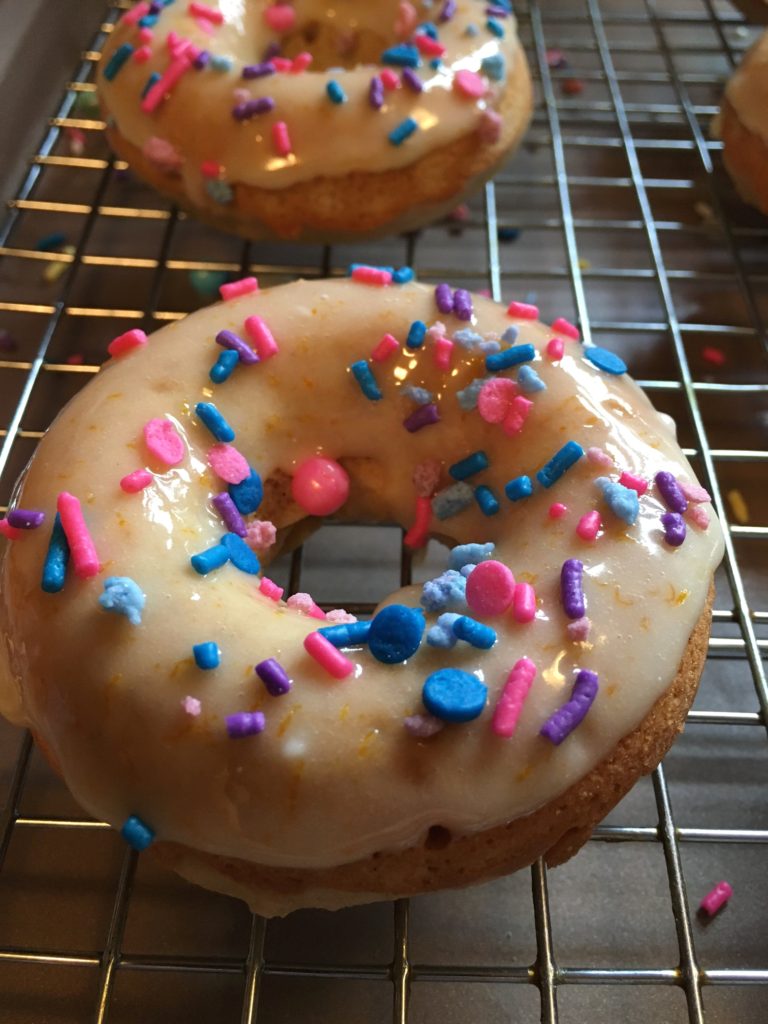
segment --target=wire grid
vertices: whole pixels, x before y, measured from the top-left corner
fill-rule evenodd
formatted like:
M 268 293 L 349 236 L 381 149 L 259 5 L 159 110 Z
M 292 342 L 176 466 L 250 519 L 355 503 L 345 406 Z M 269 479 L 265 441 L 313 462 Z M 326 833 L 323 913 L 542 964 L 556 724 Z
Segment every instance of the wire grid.
M 399 251 L 424 280 L 460 276 L 469 286 L 489 288 L 493 298 L 524 293 L 534 277 L 543 294 L 572 308 L 587 342 L 604 334 L 651 371 L 641 382 L 657 405 L 676 412 L 686 451 L 713 495 L 714 508 L 727 527 L 724 572 L 720 574 L 708 666 L 727 664 L 748 674 L 756 699 L 753 711 L 729 705 L 691 711 L 688 730 L 734 727 L 734 750 L 768 726 L 768 690 L 764 662 L 768 641 L 768 597 L 763 587 L 767 526 L 735 522 L 725 489 L 736 481 L 763 517 L 768 446 L 753 443 L 767 428 L 766 263 L 757 248 L 768 240 L 768 222 L 738 203 L 719 166 L 719 144 L 709 139 L 707 127 L 725 70 L 737 62 L 749 40 L 730 6 L 709 0 L 678 0 L 676 12 L 649 0 L 640 5 L 611 0 L 539 4 L 515 5 L 540 96 L 527 150 L 487 187 L 455 241 L 429 232 L 379 244 L 388 255 Z M 228 256 L 177 256 L 175 238 L 189 221 L 145 190 L 113 200 L 123 165 L 106 156 L 68 154 L 62 132 L 78 127 L 99 145 L 104 123 L 78 109 L 78 100 L 89 93 L 103 43 L 126 4 L 113 4 L 52 119 L 0 234 L 0 251 L 16 298 L 0 300 L 2 315 L 34 339 L 27 357 L 0 360 L 0 379 L 14 379 L 5 408 L 0 464 L 4 477 L 3 501 L 52 414 L 97 369 L 104 343 L 81 359 L 64 358 L 73 345 L 68 325 L 81 335 L 95 319 L 102 339 L 117 333 L 109 321 L 146 321 L 150 326 L 181 317 L 194 303 L 185 292 L 174 306 L 167 281 L 195 269 L 256 273 L 266 282 L 343 273 L 348 261 L 342 247 L 267 247 L 227 240 Z M 277 926 L 251 918 L 245 956 L 194 956 L 175 949 L 158 955 L 124 950 L 124 940 L 139 860 L 131 850 L 122 854 L 105 940 L 99 951 L 0 944 L 0 966 L 15 964 L 97 969 L 96 1007 L 89 1016 L 60 1019 L 114 1019 L 116 976 L 133 970 L 240 979 L 239 1010 L 221 1019 L 251 1022 L 284 1019 L 258 1007 L 268 978 L 389 983 L 391 1008 L 369 1019 L 433 1020 L 423 1005 L 408 1008 L 418 985 L 448 983 L 470 990 L 492 983 L 537 989 L 542 1022 L 572 1019 L 559 1005 L 574 986 L 673 986 L 685 995 L 675 1019 L 703 1024 L 709 987 L 749 986 L 756 995 L 768 984 L 768 957 L 752 968 L 705 965 L 696 947 L 701 940 L 686 890 L 684 851 L 690 844 L 753 845 L 764 854 L 768 828 L 678 826 L 664 767 L 652 774 L 656 824 L 637 826 L 604 824 L 592 835 L 595 844 L 654 845 L 662 849 L 678 954 L 660 967 L 584 967 L 560 961 L 552 919 L 558 908 L 546 868 L 540 861 L 531 870 L 535 959 L 527 964 L 421 961 L 412 953 L 412 909 L 407 900 L 393 904 L 391 960 L 381 963 L 302 962 L 267 955 L 268 933 Z M 22 807 L 33 747 L 28 735 L 21 742 L 0 820 L 0 876 L 13 837 L 30 832 L 41 845 L 54 832 L 100 833 L 108 826 L 78 816 L 24 813 Z M 502 227 L 519 227 L 532 244 L 546 232 L 562 245 L 562 258 L 534 271 L 498 238 Z M 145 302 L 135 305 L 97 304 L 90 271 L 121 283 L 120 295 L 130 300 L 129 272 L 143 272 Z M 73 252 L 39 251 L 28 240 L 64 218 L 79 225 Z M 109 251 L 109 239 L 126 221 L 154 229 L 141 257 Z M 729 317 L 680 315 L 690 286 L 707 288 Z M 25 291 L 42 267 L 59 263 L 66 267 L 47 302 Z M 740 361 L 736 370 L 713 371 L 700 361 L 701 344 L 718 345 Z M 648 297 L 648 315 L 621 316 L 626 284 Z M 305 571 L 301 548 L 291 557 L 288 582 L 293 591 L 301 589 Z M 561 46 L 574 70 L 551 68 L 547 48 Z M 621 240 L 597 247 L 600 263 L 584 257 L 594 233 Z M 614 287 L 619 292 L 618 311 L 594 312 Z M 563 91 L 563 80 L 575 74 L 585 88 L 581 95 Z M 468 232 L 483 257 L 474 269 L 466 254 Z M 402 554 L 401 582 L 411 579 L 411 561 Z M 350 996 L 348 1020 L 366 1019 Z M 318 1011 L 305 1003 L 299 1017 L 313 1021 Z M 719 257 L 714 269 L 701 254 L 716 249 Z M 523 208 L 508 201 L 507 194 L 527 197 Z M 365 600 L 347 606 L 363 612 L 373 606 Z M 712 1003 L 705 1019 L 715 1020 L 719 1003 Z M 44 182 L 55 173 L 53 196 Z M 536 162 L 543 150 L 549 171 Z M 662 208 L 659 195 L 675 199 Z

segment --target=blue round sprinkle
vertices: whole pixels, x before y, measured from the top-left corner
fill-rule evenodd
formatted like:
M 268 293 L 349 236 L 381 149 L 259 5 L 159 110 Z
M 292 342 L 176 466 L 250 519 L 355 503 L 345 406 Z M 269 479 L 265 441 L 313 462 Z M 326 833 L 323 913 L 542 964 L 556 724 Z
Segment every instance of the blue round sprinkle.
M 228 491 L 238 511 L 243 515 L 253 514 L 259 507 L 263 498 L 263 485 L 259 474 L 251 467 L 249 476 L 239 483 L 229 485 Z
M 402 605 L 397 604 L 386 607 L 376 614 L 371 623 L 368 635 L 368 644 L 372 655 L 378 660 L 386 664 L 401 663 L 413 655 L 419 648 L 425 626 L 424 616 L 420 610 L 412 609 Z
M 140 852 L 147 848 L 154 841 L 155 835 L 154 830 L 139 818 L 133 814 L 124 823 L 121 828 L 121 834 L 128 844 L 134 849 Z
M 242 538 L 233 533 L 227 533 L 221 537 L 221 544 L 226 550 L 233 565 L 240 570 L 252 575 L 257 575 L 260 570 L 260 563 L 258 557 L 248 546 Z
M 453 668 L 444 668 L 433 673 L 426 678 L 421 697 L 426 708 L 432 715 L 448 722 L 468 722 L 478 717 L 484 709 L 487 699 L 487 686 L 476 677 L 462 670 Z
M 598 368 L 609 374 L 620 375 L 627 372 L 627 366 L 619 356 L 609 350 L 595 346 L 584 347 L 584 355 L 589 360 Z

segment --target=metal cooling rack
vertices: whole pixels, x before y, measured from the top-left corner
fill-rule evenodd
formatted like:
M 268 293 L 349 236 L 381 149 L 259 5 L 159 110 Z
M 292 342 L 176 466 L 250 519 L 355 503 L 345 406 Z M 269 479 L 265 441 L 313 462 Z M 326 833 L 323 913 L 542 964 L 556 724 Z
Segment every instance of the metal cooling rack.
M 46 129 L 0 235 L 0 324 L 18 340 L 17 350 L 0 352 L 0 501 L 7 503 L 13 482 L 58 408 L 98 369 L 108 340 L 133 322 L 155 327 L 205 304 L 189 283 L 190 270 L 254 271 L 266 285 L 298 276 L 341 275 L 350 259 L 413 264 L 423 280 L 449 279 L 508 298 L 534 293 L 546 317 L 576 316 L 586 339 L 608 336 L 659 407 L 675 416 L 683 445 L 728 526 L 707 669 L 686 731 L 651 780 L 641 780 L 574 861 L 550 874 L 543 865 L 476 889 L 330 914 L 304 912 L 269 924 L 248 914 L 241 904 L 196 889 L 136 858 L 105 825 L 85 818 L 36 753 L 28 736 L 0 725 L 0 1016 L 8 1024 L 189 1020 L 273 1024 L 284 1020 L 432 1022 L 563 1021 L 755 1022 L 768 1020 L 768 812 L 766 808 L 768 597 L 768 423 L 768 221 L 739 202 L 721 168 L 719 144 L 708 134 L 725 78 L 751 40 L 742 20 L 725 1 L 532 0 L 515 6 L 539 92 L 534 124 L 523 149 L 459 220 L 362 248 L 246 244 L 196 225 L 131 179 L 105 148 L 102 121 L 86 108 L 100 51 L 124 4 L 113 4 Z M 410 579 L 411 562 L 399 561 L 399 533 L 358 529 L 346 566 L 335 565 L 329 526 L 292 557 L 284 572 L 292 589 L 309 588 L 328 605 L 371 606 L 389 554 L 403 580 Z M 699 899 L 722 876 L 736 892 L 726 912 L 707 926 L 694 913 Z M 60 230 L 72 250 L 40 251 L 38 239 Z M 84 153 L 73 155 L 67 129 L 86 134 Z M 551 49 L 562 49 L 569 67 L 552 68 Z M 708 347 L 721 352 L 722 366 L 706 360 Z M 747 502 L 747 518 L 734 503 L 734 490 Z M 53 266 L 64 271 L 54 282 L 41 279 Z

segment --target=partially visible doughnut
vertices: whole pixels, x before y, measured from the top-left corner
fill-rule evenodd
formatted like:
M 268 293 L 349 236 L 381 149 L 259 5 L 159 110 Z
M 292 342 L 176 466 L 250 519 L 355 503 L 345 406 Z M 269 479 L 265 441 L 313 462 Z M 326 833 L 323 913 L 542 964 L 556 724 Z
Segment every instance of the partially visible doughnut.
M 739 192 L 746 201 L 768 214 L 768 115 L 768 31 L 747 52 L 742 62 L 728 82 L 715 129 L 723 141 L 723 161 Z

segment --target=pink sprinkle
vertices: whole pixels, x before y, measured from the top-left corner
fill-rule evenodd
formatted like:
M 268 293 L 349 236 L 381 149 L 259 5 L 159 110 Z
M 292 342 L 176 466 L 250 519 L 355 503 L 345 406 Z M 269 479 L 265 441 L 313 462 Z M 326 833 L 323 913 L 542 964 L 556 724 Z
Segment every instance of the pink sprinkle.
M 441 470 L 441 465 L 438 459 L 427 459 L 417 464 L 413 472 L 412 481 L 418 495 L 422 497 L 430 498 L 435 492 L 440 478 Z
M 141 27 L 138 32 L 138 39 L 143 44 L 147 44 L 152 42 L 154 38 L 154 33 L 150 27 Z
M 446 372 L 450 369 L 451 359 L 454 343 L 449 339 L 444 337 L 436 340 L 434 344 L 433 353 L 434 362 L 438 369 Z
M 507 308 L 507 312 L 509 316 L 522 319 L 535 320 L 539 319 L 539 308 L 535 305 L 516 301 L 512 301 Z
M 137 493 L 143 490 L 152 482 L 153 478 L 152 474 L 148 470 L 141 469 L 133 472 L 120 479 L 120 486 L 123 491 L 127 493 Z
M 210 179 L 218 179 L 223 171 L 223 166 L 215 160 L 205 160 L 200 165 L 200 171 L 203 177 Z
M 397 73 L 391 69 L 387 68 L 380 71 L 379 76 L 385 89 L 388 91 L 392 91 L 398 88 L 399 80 Z
M 175 86 L 184 73 L 188 71 L 191 65 L 191 59 L 186 53 L 175 56 L 171 64 L 161 77 L 149 90 L 141 102 L 141 110 L 146 113 L 153 113 Z
M 678 484 L 684 495 L 690 502 L 699 503 L 707 503 L 711 502 L 711 497 L 706 489 L 695 483 L 692 483 L 684 480 L 678 479 Z
M 502 118 L 500 114 L 492 110 L 484 110 L 481 115 L 478 126 L 477 133 L 479 140 L 484 143 L 493 144 L 499 140 L 501 133 Z
M 24 531 L 14 527 L 9 524 L 6 518 L 0 518 L 0 534 L 4 536 L 9 540 L 20 540 L 24 535 Z
M 429 497 L 419 495 L 416 500 L 416 509 L 414 521 L 402 540 L 406 547 L 413 549 L 417 549 L 425 546 L 428 540 L 432 513 L 431 502 Z
M 196 717 L 200 715 L 201 711 L 201 702 L 197 699 L 187 695 L 181 702 L 182 707 L 186 714 L 190 715 L 192 717 Z
M 533 402 L 521 395 L 517 395 L 512 401 L 512 405 L 503 423 L 503 429 L 507 436 L 513 436 L 521 431 L 527 417 L 533 406 Z
M 419 738 L 429 738 L 443 729 L 445 725 L 443 721 L 436 717 L 429 714 L 415 714 L 417 715 L 408 716 L 403 720 L 404 728 L 413 736 Z
M 561 503 L 554 503 L 549 507 L 548 514 L 551 519 L 558 519 L 563 517 L 567 512 L 567 506 Z
M 688 519 L 699 529 L 704 530 L 708 528 L 710 521 L 710 516 L 708 511 L 704 505 L 700 504 L 689 504 L 685 514 Z
M 169 466 L 177 465 L 183 460 L 185 453 L 185 446 L 172 421 L 162 418 L 151 419 L 145 426 L 143 432 L 146 445 L 150 453 L 162 463 Z
M 553 337 L 548 342 L 546 348 L 546 353 L 548 357 L 554 361 L 562 359 L 564 354 L 564 343 L 562 339 Z
M 150 6 L 149 2 L 145 2 L 142 0 L 142 2 L 138 3 L 134 8 L 124 14 L 121 20 L 124 25 L 132 25 L 137 22 L 149 12 Z
M 586 615 L 578 619 L 570 621 L 567 625 L 567 632 L 570 640 L 574 642 L 582 642 L 587 640 L 592 626 L 591 620 Z
M 529 659 L 524 657 L 516 662 L 508 676 L 494 711 L 491 726 L 494 733 L 500 737 L 507 738 L 511 737 L 515 732 L 524 702 L 530 689 L 536 673 L 535 664 Z
M 271 331 L 265 322 L 261 317 L 254 315 L 247 318 L 244 325 L 246 331 L 256 347 L 260 360 L 264 360 L 274 355 L 279 351 L 277 343 Z
M 350 484 L 349 475 L 340 463 L 333 459 L 321 456 L 313 456 L 303 461 L 296 467 L 291 483 L 291 493 L 293 498 L 302 509 L 312 515 L 319 516 L 327 516 L 339 510 L 344 504 L 349 496 Z
M 410 36 L 418 21 L 418 13 L 412 3 L 405 1 L 399 4 L 397 17 L 395 23 L 395 32 L 398 38 L 404 38 Z
M 226 301 L 259 291 L 259 284 L 257 278 L 252 276 L 220 285 L 219 292 L 222 300 Z
M 580 518 L 576 528 L 576 532 L 580 538 L 586 541 L 595 541 L 602 524 L 599 511 L 593 510 Z
M 446 47 L 437 40 L 424 33 L 419 33 L 414 36 L 414 42 L 421 54 L 431 57 L 440 57 L 445 53 Z M 458 72 L 459 75 L 464 72 Z M 470 71 L 466 73 L 472 74 Z
M 301 52 L 291 61 L 290 73 L 297 74 L 307 70 L 312 63 L 313 59 L 312 54 L 305 52 Z
M 495 616 L 503 614 L 513 603 L 515 592 L 515 580 L 512 572 L 506 565 L 495 560 L 486 560 L 476 565 L 467 577 L 466 590 L 466 600 L 471 611 L 480 616 Z
M 57 499 L 57 508 L 63 529 L 69 545 L 75 573 L 84 580 L 95 575 L 100 571 L 100 564 L 96 549 L 85 521 L 79 499 L 68 492 L 61 492 Z
M 259 591 L 270 599 L 276 602 L 280 600 L 284 591 L 284 588 L 280 587 L 270 579 L 267 577 L 262 577 L 259 584 Z
M 711 364 L 717 366 L 723 366 L 727 360 L 725 353 L 721 349 L 711 346 L 707 346 L 702 349 L 702 358 Z
M 287 600 L 286 604 L 293 609 L 311 617 L 325 620 L 325 614 L 308 593 L 300 592 L 290 596 Z
M 462 223 L 469 221 L 471 214 L 468 204 L 462 203 L 453 209 L 449 215 L 452 220 Z
M 535 618 L 536 612 L 536 598 L 535 591 L 532 585 L 526 582 L 516 583 L 513 604 L 513 616 L 515 620 L 520 623 L 526 623 L 531 621 Z
M 553 330 L 570 338 L 576 341 L 580 340 L 580 334 L 578 328 L 566 319 L 561 317 L 556 319 L 552 325 Z
M 74 353 L 66 358 L 66 363 L 69 365 L 83 365 L 85 360 L 84 361 L 84 356 L 80 353 Z
M 272 126 L 272 136 L 274 149 L 281 157 L 287 157 L 292 151 L 291 143 L 287 125 L 285 121 L 277 121 Z
M 392 280 L 392 275 L 390 271 L 382 270 L 374 267 L 364 266 L 354 267 L 351 275 L 352 279 L 359 282 L 379 286 L 386 286 L 391 284 Z
M 166 40 L 166 44 L 170 52 L 173 52 L 175 48 L 179 45 L 180 40 L 178 35 L 175 31 L 171 30 L 168 34 Z
M 392 354 L 400 349 L 400 345 L 397 339 L 390 334 L 386 333 L 371 353 L 371 359 L 377 362 L 385 362 Z
M 430 326 L 427 331 L 427 335 L 433 342 L 446 335 L 446 326 L 440 321 L 435 321 L 435 323 Z
M 328 623 L 339 624 L 351 623 L 358 621 L 356 616 L 343 609 L 332 609 L 326 613 L 325 619 Z
M 188 11 L 192 16 L 206 20 L 218 25 L 223 24 L 223 13 L 216 9 L 209 7 L 202 3 L 196 2 L 190 2 L 188 6 Z
M 518 394 L 518 385 L 509 378 L 499 377 L 486 381 L 478 392 L 477 408 L 483 420 L 490 423 L 502 423 L 510 412 L 514 399 Z
M 296 19 L 296 13 L 294 8 L 285 4 L 278 4 L 266 8 L 263 12 L 263 18 L 267 25 L 274 31 L 280 33 L 289 31 L 294 27 Z
M 591 447 L 587 449 L 586 455 L 589 461 L 596 465 L 608 468 L 612 468 L 614 464 L 612 458 L 602 449 L 598 447 Z
M 700 904 L 700 909 L 710 916 L 713 916 L 718 911 L 729 901 L 733 894 L 732 886 L 726 881 L 721 881 L 703 898 Z
M 466 97 L 472 99 L 478 99 L 484 96 L 488 89 L 488 84 L 480 75 L 475 72 L 465 69 L 461 69 L 455 73 L 453 83 L 454 90 Z M 419 37 L 416 36 L 417 46 Z
M 319 632 L 313 632 L 306 636 L 304 642 L 305 650 L 333 677 L 340 680 L 349 676 L 355 670 L 355 664 L 347 658 L 338 650 Z
M 182 164 L 182 158 L 173 145 L 166 140 L 152 135 L 144 144 L 142 148 L 142 153 L 148 160 L 164 170 L 171 172 L 178 170 Z
M 239 484 L 250 475 L 250 467 L 247 460 L 234 446 L 224 443 L 213 445 L 208 452 L 208 463 L 217 475 L 228 484 Z
M 275 543 L 277 531 L 275 525 L 269 521 L 256 520 L 248 523 L 246 527 L 246 543 L 253 549 L 257 551 L 265 551 Z
M 133 349 L 145 346 L 147 342 L 147 336 L 143 330 L 137 329 L 132 329 L 117 337 L 110 342 L 107 350 L 110 355 L 114 357 L 118 357 L 132 351 Z
M 648 481 L 624 470 L 619 479 L 619 483 L 626 487 L 635 491 L 641 496 L 645 494 L 649 486 Z
M 134 50 L 132 55 L 132 59 L 135 63 L 142 64 L 149 60 L 152 54 L 151 46 L 147 45 L 144 45 Z

